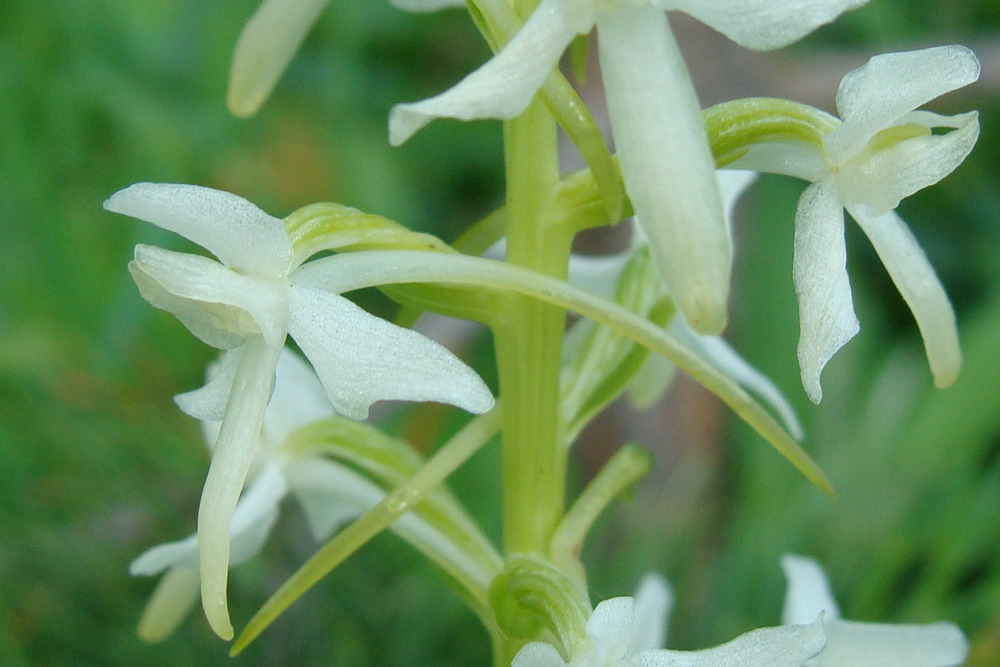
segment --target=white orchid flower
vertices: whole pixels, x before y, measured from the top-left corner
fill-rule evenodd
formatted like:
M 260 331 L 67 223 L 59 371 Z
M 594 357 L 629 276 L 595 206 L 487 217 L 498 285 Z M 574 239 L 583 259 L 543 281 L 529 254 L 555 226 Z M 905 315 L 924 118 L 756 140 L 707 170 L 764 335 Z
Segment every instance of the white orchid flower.
M 781 561 L 788 583 L 782 622 L 786 624 L 801 623 L 823 613 L 823 628 L 827 638 L 827 645 L 820 654 L 806 664 L 812 667 L 874 667 L 884 665 L 905 665 L 909 667 L 946 667 L 964 663 L 968 650 L 968 644 L 960 629 L 952 623 L 942 622 L 923 625 L 900 625 L 854 622 L 841 619 L 839 608 L 833 598 L 824 572 L 814 560 L 787 554 Z
M 522 28 L 495 57 L 447 92 L 421 102 L 397 105 L 389 115 L 390 142 L 398 146 L 433 118 L 447 117 L 465 120 L 488 118 L 511 119 L 524 111 L 573 38 L 597 27 L 601 67 L 610 117 L 626 191 L 649 239 L 655 264 L 687 320 L 701 333 L 718 334 L 724 329 L 733 249 L 713 176 L 714 165 L 695 92 L 663 11 L 682 10 L 749 48 L 775 48 L 793 42 L 848 9 L 864 4 L 867 0 L 806 0 L 779 3 L 763 0 L 542 0 Z
M 541 642 L 532 642 L 524 646 L 512 660 L 512 667 L 738 667 L 798 667 L 821 650 L 826 642 L 819 621 L 804 625 L 758 629 L 746 633 L 728 643 L 709 649 L 697 651 L 675 651 L 662 648 L 671 600 L 670 589 L 663 579 L 655 575 L 647 575 L 634 598 L 622 597 L 605 600 L 597 606 L 587 623 L 586 631 L 590 642 L 584 651 L 566 661 L 552 644 Z
M 800 336 L 798 355 L 804 390 L 815 403 L 823 397 L 819 377 L 828 360 L 859 331 L 845 262 L 844 209 L 864 230 L 918 323 L 936 386 L 951 385 L 960 370 L 961 358 L 954 313 L 939 279 L 903 220 L 893 211 L 902 199 L 944 178 L 962 162 L 978 138 L 979 125 L 976 112 L 947 117 L 915 109 L 936 97 L 976 81 L 980 67 L 975 55 L 963 46 L 946 46 L 908 52 L 879 55 L 844 78 L 835 99 L 842 121 L 828 117 L 830 130 L 816 150 L 799 145 L 767 144 L 754 147 L 731 166 L 794 176 L 813 182 L 802 194 L 797 211 L 793 275 L 800 308 Z
M 187 399 L 189 412 L 222 421 L 201 501 L 198 525 L 203 604 L 212 628 L 225 639 L 232 636 L 226 599 L 227 570 L 230 559 L 229 535 L 235 509 L 254 456 L 265 409 L 271 394 L 275 367 L 288 334 L 293 337 L 317 371 L 327 395 L 337 412 L 353 419 L 364 419 L 372 402 L 384 399 L 446 402 L 479 414 L 492 408 L 493 397 L 475 372 L 438 344 L 417 333 L 376 318 L 340 295 L 312 286 L 295 284 L 295 276 L 304 257 L 297 257 L 282 223 L 244 199 L 225 192 L 191 185 L 139 183 L 118 192 L 104 203 L 107 210 L 135 217 L 177 233 L 205 247 L 220 260 L 138 244 L 130 270 L 143 296 L 153 305 L 176 315 L 199 339 L 215 347 L 232 351 L 217 377 Z M 326 264 L 324 271 L 336 273 L 336 265 Z

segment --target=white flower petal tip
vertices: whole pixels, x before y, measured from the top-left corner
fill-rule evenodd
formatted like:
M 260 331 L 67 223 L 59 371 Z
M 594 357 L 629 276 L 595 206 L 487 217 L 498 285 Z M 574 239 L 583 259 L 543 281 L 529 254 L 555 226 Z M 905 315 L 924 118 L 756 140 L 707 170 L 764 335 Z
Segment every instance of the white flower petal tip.
M 265 0 L 245 26 L 238 40 L 232 63 L 227 98 L 227 105 L 233 114 L 242 117 L 252 116 L 267 99 L 307 34 L 330 0 Z
M 803 619 L 821 615 L 827 642 L 822 652 L 807 665 L 905 665 L 909 667 L 948 667 L 961 664 L 968 654 L 968 643 L 960 629 L 952 623 L 943 622 L 921 625 L 900 625 L 854 622 L 842 620 L 824 571 L 813 559 L 786 554 L 780 561 L 788 582 L 782 621 L 787 624 L 800 623 Z
M 396 105 L 390 112 L 389 123 L 390 142 L 394 147 L 400 145 L 434 118 L 452 118 L 467 121 L 481 119 L 510 119 L 522 114 L 548 75 L 557 65 L 560 57 L 576 33 L 577 25 L 567 19 L 560 7 L 562 0 L 544 0 L 520 29 L 499 53 L 450 89 L 438 95 L 419 102 Z
M 777 3 L 772 0 L 727 0 L 722 2 L 699 0 L 660 0 L 656 5 L 671 9 L 677 9 L 694 17 L 743 46 L 755 50 L 769 50 L 779 48 L 795 42 L 820 27 L 831 22 L 843 13 L 866 4 L 869 0 L 796 0 Z

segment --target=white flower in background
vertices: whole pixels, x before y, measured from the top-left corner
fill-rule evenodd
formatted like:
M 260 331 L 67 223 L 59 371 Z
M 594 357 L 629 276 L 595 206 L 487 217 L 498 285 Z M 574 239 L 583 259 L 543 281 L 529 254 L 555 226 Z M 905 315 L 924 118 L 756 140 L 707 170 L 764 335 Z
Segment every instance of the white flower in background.
M 825 641 L 820 623 L 753 630 L 719 647 L 698 651 L 675 651 L 663 649 L 667 616 L 671 602 L 669 587 L 663 579 L 654 575 L 647 575 L 634 598 L 622 597 L 606 600 L 597 605 L 587 624 L 589 646 L 567 662 L 550 643 L 532 642 L 524 646 L 512 660 L 512 667 L 725 667 L 798 667 L 821 650 Z
M 256 113 L 269 96 L 310 30 L 331 0 L 264 0 L 244 27 L 237 42 L 231 66 L 227 102 L 230 111 L 238 116 L 248 117 Z M 443 8 L 464 6 L 463 0 L 392 0 L 391 4 L 408 11 L 436 11 Z
M 908 667 L 946 667 L 964 663 L 968 650 L 968 645 L 960 629 L 952 623 L 942 622 L 923 625 L 898 625 L 854 622 L 841 619 L 839 609 L 832 596 L 826 576 L 815 560 L 787 554 L 781 561 L 788 583 L 782 622 L 786 624 L 802 623 L 823 613 L 823 629 L 827 638 L 827 645 L 820 654 L 806 664 L 811 666 L 856 667 L 868 667 L 904 665 Z
M 602 76 L 625 188 L 649 240 L 654 261 L 687 321 L 700 333 L 717 334 L 724 328 L 733 249 L 713 176 L 714 166 L 696 95 L 663 11 L 680 9 L 746 46 L 758 49 L 778 48 L 796 40 L 845 11 L 863 4 L 868 0 L 800 0 L 778 3 L 767 0 L 543 0 L 518 33 L 495 57 L 447 92 L 421 102 L 397 105 L 389 115 L 390 142 L 398 146 L 433 118 L 446 117 L 462 119 L 514 118 L 524 111 L 573 38 L 597 27 Z
M 960 369 L 961 357 L 953 310 L 943 288 L 921 248 L 894 209 L 902 199 L 940 180 L 953 171 L 971 150 L 980 130 L 976 112 L 947 117 L 915 109 L 936 97 L 976 81 L 980 66 L 974 54 L 962 46 L 945 46 L 916 51 L 881 55 L 844 77 L 835 99 L 842 122 L 829 117 L 831 129 L 817 149 L 792 144 L 767 144 L 754 147 L 731 166 L 800 177 L 813 183 L 802 194 L 797 211 L 793 276 L 800 306 L 800 337 L 798 353 L 803 386 L 814 403 L 821 399 L 820 373 L 830 358 L 859 331 L 846 266 L 843 210 L 847 210 L 865 232 L 917 321 L 937 387 L 952 384 Z
M 281 220 L 271 217 L 246 200 L 226 192 L 190 185 L 139 183 L 118 192 L 105 202 L 105 209 L 141 219 L 184 236 L 212 252 L 219 260 L 138 244 L 130 271 L 144 298 L 154 306 L 175 314 L 202 342 L 231 351 L 217 376 L 203 390 L 189 395 L 186 411 L 222 420 L 202 496 L 198 525 L 203 604 L 212 628 L 225 639 L 233 636 L 226 603 L 227 570 L 230 559 L 229 534 L 235 508 L 254 457 L 265 408 L 271 395 L 276 365 L 287 335 L 293 337 L 317 371 L 327 395 L 337 412 L 353 419 L 364 419 L 372 402 L 384 399 L 446 402 L 479 414 L 492 408 L 493 398 L 478 375 L 443 347 L 417 333 L 376 318 L 338 294 L 293 282 L 302 259 L 296 257 Z M 337 272 L 336 264 L 326 263 L 324 271 Z

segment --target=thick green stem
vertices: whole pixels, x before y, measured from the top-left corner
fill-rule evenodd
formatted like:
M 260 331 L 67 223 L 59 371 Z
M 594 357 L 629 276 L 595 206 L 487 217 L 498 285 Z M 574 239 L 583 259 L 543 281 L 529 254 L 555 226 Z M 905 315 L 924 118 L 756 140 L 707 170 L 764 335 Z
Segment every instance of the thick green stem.
M 565 312 L 530 299 L 520 297 L 510 300 L 512 312 L 495 329 L 501 394 L 504 398 L 503 431 L 504 553 L 545 553 L 550 537 L 563 514 L 566 463 L 559 425 L 559 368 Z M 536 100 L 523 115 L 504 124 L 509 218 L 507 245 L 509 262 L 557 277 L 565 276 L 571 239 L 549 223 L 553 192 L 559 183 L 555 125 L 547 109 Z

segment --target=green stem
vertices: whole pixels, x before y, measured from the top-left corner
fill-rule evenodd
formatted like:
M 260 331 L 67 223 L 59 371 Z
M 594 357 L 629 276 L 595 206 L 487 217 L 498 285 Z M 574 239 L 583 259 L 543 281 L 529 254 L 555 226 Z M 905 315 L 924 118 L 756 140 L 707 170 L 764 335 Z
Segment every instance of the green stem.
M 545 553 L 551 534 L 561 519 L 564 502 L 566 459 L 559 426 L 559 382 L 561 347 L 565 316 L 563 310 L 521 296 L 510 300 L 511 312 L 494 327 L 503 410 L 504 553 Z M 555 125 L 547 109 L 536 99 L 522 116 L 505 123 L 508 225 L 507 244 L 508 262 L 561 278 L 565 276 L 571 240 L 548 223 L 552 197 L 559 180 Z

